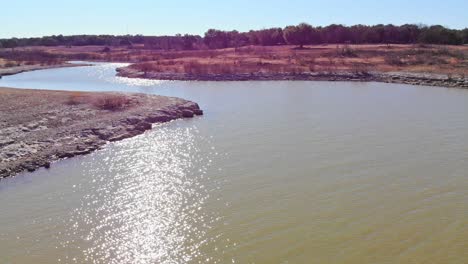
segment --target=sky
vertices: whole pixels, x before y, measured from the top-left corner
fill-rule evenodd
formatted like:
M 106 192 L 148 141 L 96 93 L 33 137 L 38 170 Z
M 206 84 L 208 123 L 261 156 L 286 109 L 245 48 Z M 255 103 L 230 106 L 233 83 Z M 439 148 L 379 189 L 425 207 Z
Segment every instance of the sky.
M 0 0 L 0 38 L 21 37 L 35 37 L 47 35 L 100 34 L 140 34 L 147 35 L 202 34 L 209 28 L 245 31 L 273 27 L 281 27 L 305 22 L 318 27 L 334 23 L 347 25 L 362 24 L 393 24 L 398 25 L 409 23 L 432 25 L 437 24 L 456 29 L 468 27 L 468 0 L 446 0 L 442 1 L 428 0 L 353 0 L 346 1 L 330 0 L 195 0 L 132 0 L 128 1 L 116 0 Z

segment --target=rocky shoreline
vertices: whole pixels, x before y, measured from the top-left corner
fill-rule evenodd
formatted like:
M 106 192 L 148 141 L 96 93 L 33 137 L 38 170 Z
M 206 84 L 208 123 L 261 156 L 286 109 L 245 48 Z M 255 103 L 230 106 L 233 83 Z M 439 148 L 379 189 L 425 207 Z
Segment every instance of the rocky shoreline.
M 301 73 L 262 73 L 240 74 L 202 74 L 198 75 L 182 73 L 156 73 L 152 72 L 146 73 L 127 67 L 117 68 L 117 75 L 122 77 L 164 80 L 199 81 L 268 81 L 291 80 L 330 81 L 345 81 L 368 82 L 375 82 L 394 83 L 415 85 L 434 86 L 460 88 L 468 88 L 468 78 L 460 76 L 449 76 L 444 74 L 422 73 L 398 72 L 323 72 Z
M 52 162 L 65 158 L 87 154 L 100 148 L 108 142 L 120 140 L 138 135 L 152 128 L 152 124 L 166 122 L 181 118 L 188 118 L 204 114 L 196 103 L 178 98 L 143 94 L 99 93 L 17 89 L 9 88 L 0 88 L 0 153 L 0 178 L 12 176 L 23 171 L 33 171 L 41 167 L 49 168 Z M 117 109 L 107 109 L 109 99 L 116 101 L 123 105 Z

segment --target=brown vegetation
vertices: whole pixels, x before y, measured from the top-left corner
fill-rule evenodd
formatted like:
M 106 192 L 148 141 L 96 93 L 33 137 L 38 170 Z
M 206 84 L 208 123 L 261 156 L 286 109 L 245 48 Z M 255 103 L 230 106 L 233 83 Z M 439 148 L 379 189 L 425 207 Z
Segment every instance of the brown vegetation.
M 468 76 L 468 46 L 429 45 L 425 44 L 403 45 L 394 44 L 390 45 L 374 44 L 358 45 L 340 44 L 306 45 L 300 50 L 295 46 L 248 46 L 236 48 L 171 51 L 149 49 L 142 45 L 135 45 L 131 48 L 125 47 L 119 47 L 103 50 L 102 46 L 59 47 L 39 47 L 17 48 L 14 52 L 8 49 L 0 49 L 0 68 L 18 64 L 22 65 L 30 63 L 51 64 L 71 60 L 108 61 L 135 63 L 130 68 L 147 74 L 156 73 L 173 73 L 197 75 L 216 74 L 294 73 L 326 72 L 363 72 L 372 71 L 383 72 L 396 71 L 438 73 Z
M 121 95 L 105 94 L 107 95 L 102 95 L 95 98 L 94 97 L 93 104 L 98 108 L 104 110 L 108 110 L 115 111 L 124 109 L 130 106 L 131 102 L 129 98 L 126 96 Z
M 8 68 L 21 66 L 40 65 L 42 66 L 47 65 L 56 65 L 62 63 L 64 60 L 57 55 L 46 51 L 34 49 L 34 50 L 29 49 L 15 50 L 4 49 L 0 49 L 0 68 Z
M 409 45 L 319 45 L 317 46 L 306 46 L 302 49 L 296 49 L 292 46 L 277 46 L 267 47 L 251 46 L 239 48 L 231 48 L 219 50 L 172 52 L 165 52 L 161 53 L 153 52 L 143 53 L 139 55 L 129 55 L 132 61 L 143 61 L 132 65 L 130 68 L 146 73 L 180 73 L 197 75 L 206 74 L 292 73 L 327 72 L 338 72 L 342 71 L 357 72 L 377 71 L 382 72 L 394 71 L 444 73 L 463 75 L 468 75 L 468 46 L 431 46 Z
M 90 104 L 97 108 L 97 109 L 104 110 L 116 111 L 125 109 L 137 103 L 136 101 L 133 101 L 127 96 L 119 94 L 110 94 L 106 93 L 100 94 L 93 94 L 81 92 L 71 92 L 65 104 L 70 105 Z

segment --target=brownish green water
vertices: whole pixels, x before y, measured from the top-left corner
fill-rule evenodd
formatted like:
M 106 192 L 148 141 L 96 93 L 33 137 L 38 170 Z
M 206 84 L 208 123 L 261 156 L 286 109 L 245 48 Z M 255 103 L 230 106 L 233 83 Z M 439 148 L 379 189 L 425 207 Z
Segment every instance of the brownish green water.
M 72 68 L 32 72 L 2 78 L 0 86 L 78 90 L 122 90 L 177 96 L 199 102 L 206 114 L 202 117 L 163 124 L 140 136 L 111 144 L 93 154 L 56 163 L 51 168 L 0 181 L 0 263 L 357 263 L 468 263 L 468 90 L 372 83 L 292 82 L 162 82 L 114 78 L 114 64 L 103 64 L 94 67 Z

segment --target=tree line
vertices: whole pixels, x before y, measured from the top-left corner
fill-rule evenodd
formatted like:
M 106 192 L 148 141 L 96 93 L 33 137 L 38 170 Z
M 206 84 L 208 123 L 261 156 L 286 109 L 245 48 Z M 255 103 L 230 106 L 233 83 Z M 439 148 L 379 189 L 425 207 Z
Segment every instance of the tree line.
M 407 24 L 399 26 L 393 25 L 359 25 L 347 26 L 336 24 L 323 27 L 315 27 L 304 22 L 298 25 L 288 26 L 284 28 L 272 28 L 257 30 L 251 30 L 247 32 L 229 31 L 210 29 L 203 36 L 195 35 L 155 36 L 131 35 L 116 36 L 112 35 L 78 35 L 68 36 L 58 35 L 34 38 L 22 38 L 0 39 L 0 48 L 12 48 L 31 46 L 79 46 L 94 45 L 103 46 L 132 46 L 136 44 L 141 44 L 150 49 L 173 50 L 215 49 L 246 46 L 251 45 L 269 46 L 290 44 L 300 46 L 316 44 L 410 44 L 416 43 L 458 45 L 468 44 L 468 28 L 460 30 L 451 29 L 438 25 L 430 26 Z

